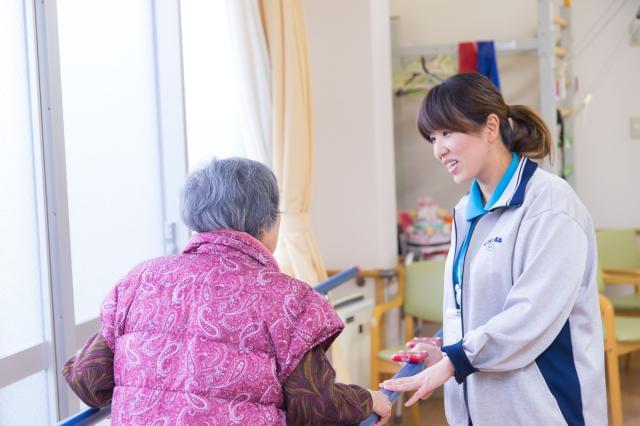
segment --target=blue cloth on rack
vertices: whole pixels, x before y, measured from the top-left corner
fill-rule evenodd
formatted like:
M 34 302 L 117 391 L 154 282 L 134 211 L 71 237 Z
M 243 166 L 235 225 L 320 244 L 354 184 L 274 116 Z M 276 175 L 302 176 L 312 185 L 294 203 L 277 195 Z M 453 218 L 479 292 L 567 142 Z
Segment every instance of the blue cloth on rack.
M 479 73 L 487 77 L 491 80 L 498 90 L 500 90 L 500 84 L 495 49 L 494 41 L 477 41 L 477 61 L 478 73 Z

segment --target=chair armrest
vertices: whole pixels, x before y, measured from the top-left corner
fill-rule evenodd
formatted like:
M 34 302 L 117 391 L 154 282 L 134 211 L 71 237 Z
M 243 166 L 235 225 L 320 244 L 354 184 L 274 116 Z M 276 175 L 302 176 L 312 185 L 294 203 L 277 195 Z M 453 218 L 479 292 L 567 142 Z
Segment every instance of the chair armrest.
M 632 269 L 612 268 L 603 268 L 602 270 L 603 274 L 611 275 L 615 275 L 616 276 L 621 275 L 633 277 L 636 279 L 640 279 L 640 269 Z
M 614 349 L 615 343 L 617 339 L 616 335 L 615 326 L 615 321 L 614 308 L 610 300 L 603 294 L 599 294 L 599 300 L 600 310 L 604 326 L 605 340 L 605 352 L 608 352 Z
M 373 310 L 370 322 L 371 356 L 371 362 L 375 364 L 377 357 L 382 345 L 381 338 L 381 330 L 382 318 L 384 314 L 403 305 L 403 299 L 401 296 L 383 304 L 375 306 Z
M 636 287 L 636 292 L 640 292 L 640 269 L 626 269 L 602 268 L 602 279 L 604 283 L 608 285 L 631 284 Z
M 372 320 L 375 319 L 379 321 L 383 315 L 390 311 L 403 305 L 403 300 L 401 297 L 397 297 L 389 301 L 379 305 L 375 306 L 372 313 Z

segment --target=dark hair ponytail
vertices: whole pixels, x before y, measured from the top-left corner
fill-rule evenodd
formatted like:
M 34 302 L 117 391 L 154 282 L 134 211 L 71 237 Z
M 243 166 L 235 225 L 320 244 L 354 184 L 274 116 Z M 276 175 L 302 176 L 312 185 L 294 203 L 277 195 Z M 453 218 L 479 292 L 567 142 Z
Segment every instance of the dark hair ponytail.
M 490 114 L 494 114 L 500 119 L 500 133 L 503 144 L 511 151 L 535 159 L 542 159 L 551 153 L 551 135 L 542 118 L 528 107 L 521 105 L 508 106 L 500 93 L 488 78 L 476 73 L 465 73 L 455 75 L 430 90 L 422 102 L 418 115 L 418 129 L 427 140 L 435 130 L 447 130 L 465 133 L 476 133 L 481 130 Z
M 552 140 L 550 132 L 543 120 L 539 115 L 528 107 L 523 105 L 513 105 L 509 107 L 509 117 L 512 123 L 511 130 L 512 151 L 534 159 L 541 159 L 551 154 Z

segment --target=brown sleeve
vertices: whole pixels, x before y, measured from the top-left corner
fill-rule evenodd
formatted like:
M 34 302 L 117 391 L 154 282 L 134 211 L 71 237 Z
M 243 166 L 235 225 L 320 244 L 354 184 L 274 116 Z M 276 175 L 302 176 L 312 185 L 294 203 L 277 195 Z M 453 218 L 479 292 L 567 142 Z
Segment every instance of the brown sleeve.
M 87 405 L 94 408 L 104 407 L 111 402 L 114 383 L 114 374 L 113 369 L 114 355 L 100 331 L 93 335 L 77 353 L 65 363 L 62 372 L 65 379 L 76 395 Z
M 325 354 L 323 349 L 317 346 L 307 352 L 299 364 L 289 376 L 284 385 L 287 425 L 319 425 L 356 424 L 362 421 L 372 413 L 373 404 L 369 391 L 359 386 L 335 383 L 335 372 Z

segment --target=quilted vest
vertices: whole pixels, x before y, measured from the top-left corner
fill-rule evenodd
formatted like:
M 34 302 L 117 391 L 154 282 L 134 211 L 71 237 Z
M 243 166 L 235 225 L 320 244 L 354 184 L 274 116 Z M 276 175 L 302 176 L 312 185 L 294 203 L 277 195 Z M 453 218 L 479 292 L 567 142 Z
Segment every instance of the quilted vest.
M 269 425 L 285 424 L 282 385 L 308 350 L 317 345 L 327 348 L 343 328 L 343 324 L 326 300 L 307 285 L 280 272 L 275 260 L 262 244 L 247 234 L 226 230 L 195 234 L 183 253 L 154 259 L 138 265 L 117 284 L 108 295 L 101 308 L 102 334 L 114 353 L 115 386 L 112 403 L 112 424 L 177 425 L 187 424 L 231 425 L 236 424 Z

